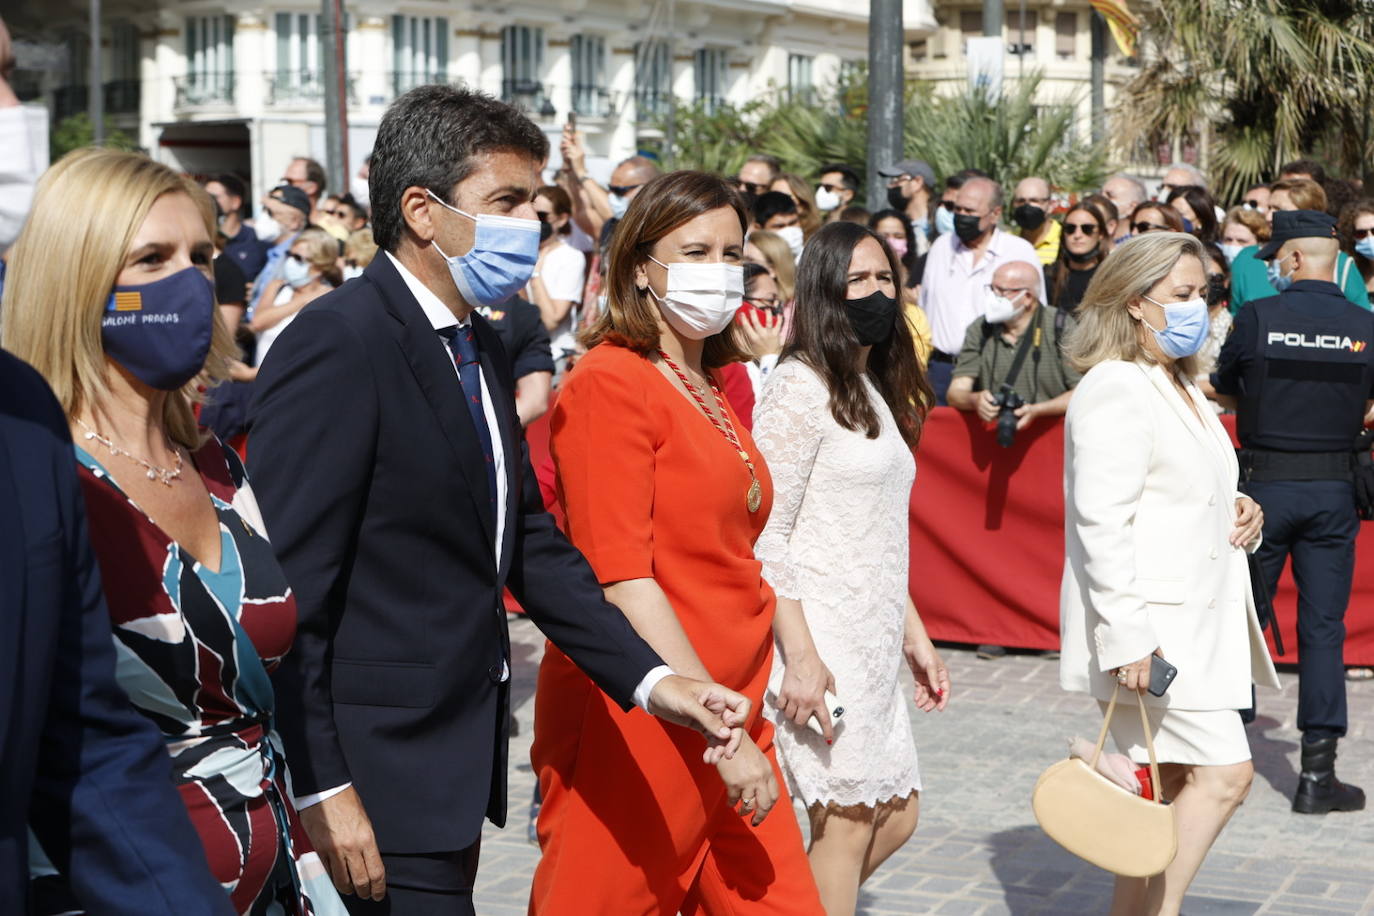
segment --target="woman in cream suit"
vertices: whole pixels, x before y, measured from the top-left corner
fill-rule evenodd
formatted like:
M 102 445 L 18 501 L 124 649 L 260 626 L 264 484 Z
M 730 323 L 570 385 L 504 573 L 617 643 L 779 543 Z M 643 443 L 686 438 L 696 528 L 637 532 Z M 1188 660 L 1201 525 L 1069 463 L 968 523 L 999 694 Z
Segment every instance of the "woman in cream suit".
M 1254 608 L 1245 553 L 1258 547 L 1263 516 L 1257 504 L 1237 492 L 1238 466 L 1230 439 L 1194 383 L 1194 356 L 1207 336 L 1206 280 L 1201 243 L 1183 233 L 1152 233 L 1120 245 L 1098 270 L 1078 311 L 1079 325 L 1067 342 L 1069 356 L 1085 374 L 1070 403 L 1066 427 L 1066 565 L 1061 594 L 1062 687 L 1090 693 L 1105 705 L 1117 686 L 1143 691 L 1149 684 L 1150 656 L 1158 654 L 1177 667 L 1178 676 L 1162 699 L 1145 694 L 1166 797 L 1175 805 L 1179 834 L 1179 855 L 1162 875 L 1149 879 L 1118 878 L 1112 914 L 1177 914 L 1187 888 L 1215 839 L 1248 792 L 1253 774 L 1248 741 L 1237 711 L 1251 704 L 1251 682 L 1278 687 Z M 1119 748 L 1137 762 L 1148 759 L 1138 715 L 1117 715 L 1110 729 Z

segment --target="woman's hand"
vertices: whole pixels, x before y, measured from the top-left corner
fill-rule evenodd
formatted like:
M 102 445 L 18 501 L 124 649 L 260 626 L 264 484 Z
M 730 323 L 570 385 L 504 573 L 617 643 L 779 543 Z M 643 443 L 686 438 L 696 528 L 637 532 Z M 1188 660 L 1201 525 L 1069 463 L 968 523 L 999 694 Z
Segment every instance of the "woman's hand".
M 1154 656 L 1162 656 L 1162 650 L 1157 648 L 1153 653 L 1136 662 L 1118 668 L 1113 672 L 1119 684 L 1129 690 L 1140 692 L 1148 688 L 1150 682 L 1151 660 Z
M 755 827 L 762 823 L 778 799 L 779 789 L 769 760 L 757 747 L 752 740 L 746 736 L 733 758 L 722 760 L 716 764 L 719 773 L 726 786 L 730 805 L 742 816 L 753 815 L 752 823 Z
M 946 709 L 950 694 L 950 681 L 947 669 L 923 628 L 919 633 L 909 633 L 904 642 L 903 653 L 915 679 L 916 684 L 915 705 L 924 712 Z
M 782 334 L 782 318 L 780 314 L 770 316 L 765 314 L 762 322 L 754 311 L 746 310 L 737 319 L 746 350 L 756 359 L 765 355 L 775 355 L 780 353 L 783 345 Z
M 1234 547 L 1247 550 L 1260 538 L 1264 520 L 1263 511 L 1259 504 L 1247 496 L 1241 496 L 1236 499 L 1236 519 L 1234 528 L 1228 540 Z
M 829 712 L 824 701 L 825 691 L 836 693 L 834 676 L 816 653 L 812 652 L 790 659 L 786 665 L 781 689 L 776 700 L 776 705 L 786 718 L 798 727 L 804 727 L 813 714 L 820 724 L 827 744 L 833 743 L 834 734 Z

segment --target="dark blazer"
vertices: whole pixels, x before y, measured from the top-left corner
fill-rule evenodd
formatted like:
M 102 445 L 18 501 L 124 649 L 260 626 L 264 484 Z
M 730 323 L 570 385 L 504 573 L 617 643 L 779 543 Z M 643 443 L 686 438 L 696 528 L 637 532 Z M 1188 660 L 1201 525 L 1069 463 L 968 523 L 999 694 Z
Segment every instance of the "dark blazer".
M 448 351 L 389 258 L 380 252 L 362 276 L 314 301 L 277 339 L 257 378 L 248 455 L 251 477 L 271 539 L 295 593 L 300 618 L 296 643 L 277 673 L 278 721 L 298 796 L 353 782 L 369 814 L 382 852 L 397 853 L 461 850 L 479 839 L 483 816 L 505 826 L 509 684 L 500 682 L 503 660 L 510 659 L 502 589 L 508 586 L 538 626 L 614 699 L 628 709 L 634 688 L 660 660 L 603 594 L 593 572 L 545 513 L 515 409 L 511 371 L 498 339 L 484 319 L 473 315 L 484 377 L 499 420 L 508 484 L 505 535 L 498 558 L 482 450 Z
M 169 759 L 156 728 L 135 710 L 116 682 L 113 637 L 94 556 L 87 540 L 85 515 L 66 418 L 38 373 L 0 350 L 0 685 L 0 913 L 24 913 L 28 884 L 28 826 L 81 903 L 94 914 L 231 914 L 228 896 L 210 874 L 199 839 L 172 784 Z

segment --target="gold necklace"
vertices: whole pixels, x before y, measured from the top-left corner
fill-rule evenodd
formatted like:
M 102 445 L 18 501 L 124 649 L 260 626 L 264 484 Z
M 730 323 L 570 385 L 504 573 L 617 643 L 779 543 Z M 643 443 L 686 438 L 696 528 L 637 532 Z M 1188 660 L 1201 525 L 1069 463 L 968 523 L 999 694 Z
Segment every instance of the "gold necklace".
M 719 413 L 725 424 L 717 419 L 708 408 L 704 399 L 682 370 L 663 350 L 659 349 L 659 356 L 677 376 L 707 418 L 737 452 L 748 469 L 751 479 L 746 495 L 746 505 L 749 512 L 757 512 L 761 505 L 762 497 L 762 490 L 752 458 L 742 446 L 727 412 L 723 397 L 719 389 L 713 382 L 708 380 L 716 401 Z

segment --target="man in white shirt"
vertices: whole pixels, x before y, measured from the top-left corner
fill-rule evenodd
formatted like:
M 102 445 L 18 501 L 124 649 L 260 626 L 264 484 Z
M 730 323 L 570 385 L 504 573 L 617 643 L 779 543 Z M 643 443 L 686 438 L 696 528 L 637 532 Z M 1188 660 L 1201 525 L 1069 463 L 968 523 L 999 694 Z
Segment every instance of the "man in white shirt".
M 954 231 L 941 236 L 933 243 L 927 259 L 921 286 L 920 303 L 931 323 L 933 347 L 926 370 L 939 404 L 944 405 L 954 366 L 970 324 L 984 313 L 993 273 L 1002 264 L 1014 261 L 1038 262 L 1034 247 L 1028 242 L 999 228 L 1005 194 L 1000 184 L 989 178 L 973 177 L 958 189 L 954 203 Z M 1042 276 L 1037 286 L 1039 300 L 1046 301 Z

